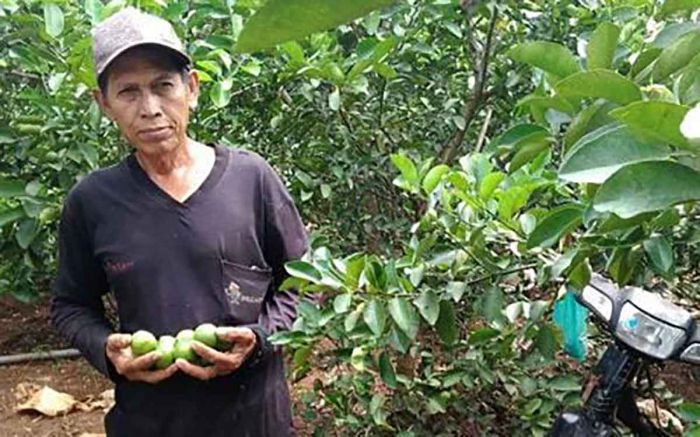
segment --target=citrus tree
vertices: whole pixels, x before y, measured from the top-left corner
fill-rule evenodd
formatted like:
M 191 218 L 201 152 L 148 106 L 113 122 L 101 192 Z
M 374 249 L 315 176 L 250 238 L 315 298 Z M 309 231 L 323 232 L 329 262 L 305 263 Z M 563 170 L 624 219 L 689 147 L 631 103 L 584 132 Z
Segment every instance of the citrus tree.
M 170 20 L 184 39 L 202 81 L 202 94 L 190 128 L 195 139 L 257 150 L 279 168 L 314 234 L 313 249 L 303 260 L 287 265 L 292 278 L 284 285 L 319 295 L 318 303 L 302 303 L 294 329 L 275 338 L 293 352 L 294 377 L 319 374 L 307 415 L 320 414 L 333 427 L 349 433 L 543 434 L 557 409 L 580 402 L 578 365 L 560 353 L 561 335 L 550 314 L 563 288 L 580 288 L 594 271 L 606 273 L 619 283 L 671 289 L 677 298 L 698 298 L 684 277 L 694 277 L 697 260 L 696 201 L 699 195 L 696 114 L 690 110 L 700 100 L 697 2 L 690 0 L 483 1 L 431 0 L 334 2 L 327 0 L 49 1 L 0 0 L 0 95 L 6 107 L 0 114 L 0 146 L 5 157 L 0 168 L 0 291 L 26 301 L 45 291 L 54 268 L 56 224 L 63 196 L 87 171 L 119 161 L 129 150 L 89 97 L 94 85 L 89 28 L 130 3 Z M 691 420 L 695 405 L 682 407 Z

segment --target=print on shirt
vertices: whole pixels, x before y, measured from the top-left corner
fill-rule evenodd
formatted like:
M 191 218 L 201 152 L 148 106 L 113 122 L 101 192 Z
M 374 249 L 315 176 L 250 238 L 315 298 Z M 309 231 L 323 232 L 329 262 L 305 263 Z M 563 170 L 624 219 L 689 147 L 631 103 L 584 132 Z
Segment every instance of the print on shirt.
M 132 269 L 133 265 L 134 265 L 133 261 L 119 261 L 110 259 L 105 261 L 104 266 L 107 273 L 111 275 L 116 275 L 124 273 Z
M 263 297 L 249 296 L 242 293 L 239 285 L 234 281 L 230 281 L 229 285 L 226 287 L 226 291 L 229 301 L 232 306 L 237 306 L 243 303 L 259 304 L 263 301 Z

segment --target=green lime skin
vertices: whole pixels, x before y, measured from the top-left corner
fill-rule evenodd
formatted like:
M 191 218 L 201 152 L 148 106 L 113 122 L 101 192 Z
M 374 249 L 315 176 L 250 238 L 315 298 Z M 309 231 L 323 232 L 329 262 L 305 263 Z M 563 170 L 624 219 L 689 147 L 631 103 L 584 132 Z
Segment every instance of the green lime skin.
M 198 341 L 212 348 L 216 347 L 217 343 L 216 326 L 210 323 L 205 323 L 200 325 L 195 329 L 194 334 L 194 340 Z
M 156 350 L 160 355 L 159 359 L 156 361 L 155 366 L 156 369 L 164 369 L 168 367 L 173 363 L 175 359 L 174 354 L 176 340 L 173 336 L 165 335 L 160 337 L 159 341 L 158 346 Z
M 193 339 L 177 339 L 175 343 L 173 354 L 174 359 L 183 359 L 191 363 L 195 363 L 199 357 L 198 356 L 191 347 Z
M 132 352 L 135 357 L 141 356 L 153 351 L 158 347 L 158 341 L 155 336 L 151 333 L 147 331 L 143 330 L 139 330 L 132 335 L 131 344 L 131 348 Z
M 190 340 L 194 338 L 194 331 L 191 329 L 184 329 L 179 332 L 176 337 L 177 340 L 183 340 L 188 339 Z

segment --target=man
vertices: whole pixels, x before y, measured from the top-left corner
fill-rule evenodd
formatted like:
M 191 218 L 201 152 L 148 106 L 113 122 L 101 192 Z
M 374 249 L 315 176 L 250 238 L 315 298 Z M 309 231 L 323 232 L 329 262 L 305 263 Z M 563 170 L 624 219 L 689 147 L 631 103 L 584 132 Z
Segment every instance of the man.
M 189 113 L 196 106 L 199 90 L 197 73 L 189 69 L 190 60 L 169 23 L 129 7 L 101 23 L 93 32 L 95 64 L 100 87 L 94 95 L 105 114 L 115 123 L 134 151 L 117 165 L 91 173 L 71 190 L 65 201 L 60 224 L 58 273 L 53 286 L 52 320 L 57 329 L 75 345 L 93 365 L 116 383 L 116 404 L 105 417 L 107 436 L 286 436 L 292 434 L 291 413 L 281 354 L 270 346 L 266 336 L 281 328 L 288 328 L 295 317 L 295 295 L 276 290 L 284 277 L 283 263 L 301 256 L 307 249 L 306 235 L 295 205 L 275 172 L 263 159 L 253 153 L 200 143 L 187 136 Z M 219 352 L 197 342 L 192 349 L 211 365 L 202 367 L 180 359 L 164 370 L 151 370 L 159 355 L 155 352 L 135 358 L 130 351 L 130 334 L 141 328 L 163 336 L 207 322 L 217 324 L 219 338 L 232 343 L 231 351 Z M 111 290 L 115 296 L 121 332 L 115 333 L 105 317 L 101 296 Z

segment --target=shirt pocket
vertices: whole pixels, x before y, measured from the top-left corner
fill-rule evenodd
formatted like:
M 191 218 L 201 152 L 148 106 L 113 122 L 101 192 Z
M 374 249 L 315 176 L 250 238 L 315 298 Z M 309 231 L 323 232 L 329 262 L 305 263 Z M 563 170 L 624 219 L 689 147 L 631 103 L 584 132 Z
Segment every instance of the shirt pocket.
M 247 267 L 221 258 L 222 282 L 222 288 L 229 314 L 236 323 L 245 324 L 257 322 L 262 309 L 265 297 L 272 280 L 272 269 L 253 266 Z

